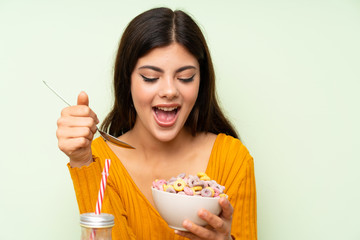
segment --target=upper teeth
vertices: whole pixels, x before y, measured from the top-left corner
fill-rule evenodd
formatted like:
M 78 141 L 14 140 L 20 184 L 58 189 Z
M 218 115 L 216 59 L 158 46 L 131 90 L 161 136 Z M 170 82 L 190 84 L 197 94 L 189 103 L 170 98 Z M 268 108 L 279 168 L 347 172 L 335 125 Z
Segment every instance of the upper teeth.
M 172 111 L 178 108 L 176 107 L 159 107 L 157 108 L 163 111 Z

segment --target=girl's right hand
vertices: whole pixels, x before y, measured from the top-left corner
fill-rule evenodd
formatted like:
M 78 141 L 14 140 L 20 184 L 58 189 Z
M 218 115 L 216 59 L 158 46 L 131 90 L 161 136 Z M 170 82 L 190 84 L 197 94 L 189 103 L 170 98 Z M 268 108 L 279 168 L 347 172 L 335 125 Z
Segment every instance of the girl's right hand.
M 99 121 L 96 115 L 89 107 L 89 100 L 88 96 L 85 92 L 81 92 L 78 96 L 77 105 L 68 107 L 62 110 L 61 115 L 57 122 L 57 126 L 58 126 L 56 134 L 58 139 L 58 145 L 61 151 L 63 151 L 70 159 L 70 167 L 80 167 L 88 164 L 93 163 L 91 147 L 91 143 L 97 130 L 96 126 L 99 122 Z

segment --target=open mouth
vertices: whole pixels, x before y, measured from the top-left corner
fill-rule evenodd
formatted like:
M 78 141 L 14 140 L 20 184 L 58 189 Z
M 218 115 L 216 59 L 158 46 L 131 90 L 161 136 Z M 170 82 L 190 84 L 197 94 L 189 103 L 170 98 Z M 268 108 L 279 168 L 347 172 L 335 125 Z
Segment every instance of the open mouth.
M 180 108 L 181 107 L 153 107 L 154 112 L 156 117 L 157 122 L 161 125 L 170 125 L 174 123 L 177 117 L 177 114 Z

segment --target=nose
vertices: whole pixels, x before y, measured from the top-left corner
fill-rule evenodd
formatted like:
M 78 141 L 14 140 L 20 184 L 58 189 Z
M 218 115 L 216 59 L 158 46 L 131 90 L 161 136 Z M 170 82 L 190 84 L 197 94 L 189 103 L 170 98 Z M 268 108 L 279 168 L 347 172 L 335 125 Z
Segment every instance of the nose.
M 179 95 L 179 92 L 174 78 L 170 77 L 165 77 L 167 78 L 163 78 L 160 84 L 159 96 L 163 98 L 173 99 Z

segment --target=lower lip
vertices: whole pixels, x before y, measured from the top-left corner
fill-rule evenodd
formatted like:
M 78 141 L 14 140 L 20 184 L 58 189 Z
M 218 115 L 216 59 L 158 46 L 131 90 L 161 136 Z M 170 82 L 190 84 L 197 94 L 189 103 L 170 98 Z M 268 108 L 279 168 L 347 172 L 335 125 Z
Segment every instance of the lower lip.
M 174 125 L 175 124 L 179 114 L 180 110 L 180 107 L 177 111 L 175 116 L 173 120 L 171 121 L 163 122 L 158 119 L 156 114 L 155 111 L 154 109 L 153 112 L 154 118 L 157 124 L 161 127 L 170 127 Z

